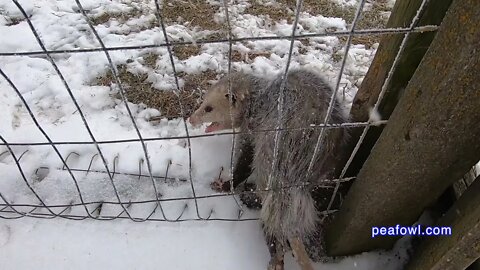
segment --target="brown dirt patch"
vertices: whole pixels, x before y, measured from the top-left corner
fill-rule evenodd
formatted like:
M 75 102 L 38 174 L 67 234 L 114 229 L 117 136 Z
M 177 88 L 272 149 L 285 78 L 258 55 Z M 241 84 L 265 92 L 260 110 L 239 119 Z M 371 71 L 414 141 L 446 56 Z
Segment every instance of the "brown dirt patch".
M 335 3 L 330 0 L 304 0 L 302 10 L 314 16 L 321 15 L 327 17 L 334 17 L 343 18 L 348 24 L 352 24 L 357 7 L 355 6 L 342 6 Z M 289 23 L 292 23 L 294 18 L 294 13 L 296 6 L 296 0 L 278 0 L 279 5 L 274 6 L 270 5 L 262 5 L 258 3 L 253 3 L 244 13 L 258 16 L 261 15 L 265 15 L 269 17 L 274 21 L 279 21 L 286 18 Z M 378 1 L 373 1 L 372 6 L 367 10 L 362 11 L 361 17 L 357 23 L 357 29 L 369 29 L 384 28 L 388 18 L 382 14 L 389 11 L 386 0 L 376 0 Z M 356 37 L 352 40 L 353 44 L 365 44 L 366 46 L 370 46 L 380 40 L 380 36 L 370 36 Z
M 174 55 L 180 60 L 185 60 L 191 57 L 191 56 L 198 55 L 200 52 L 200 46 L 192 45 L 180 45 L 176 46 L 173 46 L 172 49 Z
M 140 9 L 136 7 L 132 7 L 130 11 L 126 12 L 108 12 L 97 15 L 93 15 L 89 17 L 93 25 L 105 24 L 112 20 L 114 20 L 121 24 L 125 24 L 128 21 L 134 18 L 139 18 L 143 15 L 150 14 L 150 11 Z M 134 25 L 130 26 L 128 32 L 116 33 L 119 34 L 128 34 L 134 32 L 138 32 L 153 28 L 157 25 L 156 18 L 153 17 L 145 23 L 140 25 Z
M 148 107 L 158 109 L 162 114 L 161 118 L 174 119 L 172 118 L 182 117 L 179 106 L 179 100 L 176 94 L 172 91 L 164 91 L 153 88 L 152 83 L 146 81 L 148 74 L 134 74 L 127 70 L 126 64 L 117 66 L 120 79 L 124 87 L 126 97 L 130 102 L 138 104 L 143 103 Z M 194 75 L 189 74 L 179 73 L 178 77 L 184 79 L 185 83 L 179 94 L 181 100 L 184 108 L 185 116 L 191 115 L 201 101 L 202 91 L 209 86 L 208 81 L 213 80 L 217 78 L 217 74 L 211 71 L 206 72 Z M 100 76 L 91 84 L 98 85 L 110 86 L 116 82 L 111 72 L 109 69 L 103 76 Z M 121 98 L 119 92 L 114 98 Z M 154 121 L 159 119 L 150 119 Z
M 25 18 L 23 17 L 6 17 L 7 22 L 6 25 L 7 26 L 11 26 L 16 25 L 25 20 Z
M 287 20 L 287 22 L 292 23 L 294 16 L 293 10 L 288 7 L 284 5 L 279 4 L 275 5 L 264 5 L 254 2 L 252 2 L 250 6 L 244 11 L 244 14 L 250 14 L 256 16 L 268 16 L 271 20 L 276 21 Z
M 303 11 L 315 16 L 320 15 L 327 17 L 337 17 L 345 19 L 346 22 L 350 24 L 354 19 L 357 6 L 342 6 L 337 4 L 330 0 L 304 0 L 303 5 Z M 382 14 L 384 12 L 389 11 L 386 0 L 377 0 L 370 3 L 372 4 L 371 9 L 362 11 L 362 16 L 357 24 L 358 29 L 364 29 L 385 27 L 386 19 Z M 295 10 L 296 4 L 296 0 L 280 0 L 278 1 L 293 11 Z
M 180 73 L 177 75 L 185 80 L 184 88 L 183 90 L 187 92 L 196 92 L 200 93 L 198 97 L 201 97 L 201 92 L 209 87 L 210 85 L 209 81 L 215 80 L 222 75 L 210 70 L 197 74 L 186 74 L 182 72 L 178 72 Z
M 385 28 L 386 24 L 388 20 L 387 16 L 384 15 L 385 12 L 389 12 L 390 10 L 387 5 L 387 0 L 378 0 L 372 2 L 372 7 L 368 10 L 363 10 L 362 15 L 358 22 L 358 29 L 366 29 Z
M 232 53 L 231 59 L 233 62 L 252 62 L 255 58 L 260 57 L 264 57 L 268 58 L 270 57 L 272 53 L 270 52 L 254 52 L 242 53 L 236 50 L 233 50 Z
M 329 0 L 304 0 L 305 2 L 304 9 L 312 15 L 321 15 L 327 17 L 338 17 L 343 18 L 349 26 L 353 21 L 357 7 L 358 6 L 343 7 Z M 371 29 L 384 28 L 388 18 L 382 15 L 384 12 L 389 11 L 386 4 L 386 0 L 373 1 L 371 8 L 362 11 L 361 16 L 357 22 L 356 29 Z M 368 47 L 380 41 L 380 36 L 376 35 L 365 35 L 363 36 L 355 36 L 352 40 L 352 44 L 363 44 Z M 346 41 L 348 37 L 341 37 L 341 41 Z
M 351 22 L 353 20 L 355 12 L 355 7 L 343 7 L 329 0 L 304 0 L 302 11 L 310 14 L 314 16 L 321 15 L 327 17 L 337 17 L 344 18 L 347 22 Z M 261 15 L 267 15 L 274 21 L 280 21 L 285 18 L 290 23 L 292 23 L 294 18 L 296 6 L 296 0 L 279 0 L 277 5 L 264 5 L 257 3 L 252 3 L 250 7 L 246 9 L 244 13 L 258 16 Z
M 144 65 L 153 69 L 156 68 L 156 62 L 158 58 L 158 54 L 154 53 L 148 53 L 142 56 L 144 63 Z
M 376 43 L 380 42 L 382 35 L 363 35 L 361 36 L 354 36 L 352 39 L 352 44 L 360 44 L 365 45 L 366 48 L 369 49 Z M 342 37 L 339 39 L 346 42 L 347 38 L 348 37 Z
M 100 14 L 101 15 L 90 16 L 90 19 L 94 25 L 102 24 L 106 23 L 111 20 L 114 19 L 121 23 L 125 23 L 126 22 L 130 19 L 132 18 L 139 17 L 143 14 L 146 14 L 146 11 L 133 7 L 130 11 L 126 12 L 108 12 Z
M 173 1 L 164 2 L 162 9 L 162 14 L 167 24 L 172 24 L 183 23 L 190 27 L 198 27 L 204 30 L 216 31 L 206 39 L 213 39 L 226 38 L 226 26 L 215 22 L 213 18 L 215 14 L 219 9 L 219 7 L 211 5 L 204 0 L 171 0 Z

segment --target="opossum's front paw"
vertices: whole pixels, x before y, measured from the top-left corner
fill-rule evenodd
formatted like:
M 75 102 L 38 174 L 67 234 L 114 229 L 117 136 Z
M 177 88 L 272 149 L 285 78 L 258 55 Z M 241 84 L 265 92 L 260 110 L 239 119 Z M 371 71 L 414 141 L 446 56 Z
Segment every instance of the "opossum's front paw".
M 248 207 L 246 208 L 258 210 L 262 208 L 262 204 L 261 200 L 256 194 L 248 193 L 246 194 L 241 194 L 240 196 L 240 200 Z
M 214 190 L 218 192 L 226 192 L 230 191 L 230 181 L 224 181 L 223 179 L 219 178 L 210 184 L 210 187 Z
M 272 258 L 269 263 L 267 270 L 284 270 L 284 264 L 283 259 L 281 260 L 277 258 Z
M 245 183 L 244 186 L 245 191 L 240 194 L 240 200 L 250 209 L 254 209 L 258 210 L 262 208 L 262 203 L 261 198 L 257 195 L 259 194 L 255 193 L 256 188 L 255 184 L 249 183 Z

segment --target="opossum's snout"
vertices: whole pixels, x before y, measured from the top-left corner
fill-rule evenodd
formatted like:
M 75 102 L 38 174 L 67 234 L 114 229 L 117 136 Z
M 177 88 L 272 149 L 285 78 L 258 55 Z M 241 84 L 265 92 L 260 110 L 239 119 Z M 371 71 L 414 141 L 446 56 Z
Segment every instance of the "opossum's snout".
M 225 124 L 221 124 L 218 122 L 212 121 L 211 124 L 206 127 L 205 132 L 207 133 L 228 128 Z M 189 117 L 189 120 L 188 120 L 193 127 L 197 127 L 204 123 L 207 123 L 211 121 L 204 121 L 203 122 L 202 117 L 200 117 L 194 113 L 193 115 Z
M 193 126 L 197 126 L 206 123 L 210 123 L 205 130 L 206 133 L 237 127 L 238 125 L 232 124 L 232 119 L 238 119 L 238 110 L 235 103 L 230 103 L 229 96 L 227 95 L 221 95 L 211 93 L 205 96 L 205 100 L 195 112 L 190 116 L 189 121 Z
M 215 110 L 214 106 L 202 104 L 199 109 L 196 110 L 189 118 L 189 122 L 195 127 L 205 123 L 210 123 L 205 130 L 206 133 L 232 128 L 231 119 L 229 114 L 223 114 L 220 110 Z
M 211 87 L 204 96 L 203 102 L 199 107 L 190 117 L 189 121 L 192 125 L 197 126 L 204 123 L 211 123 L 206 127 L 205 132 L 211 132 L 239 127 L 243 119 L 242 112 L 245 105 L 246 94 L 244 88 L 247 89 L 246 87 L 238 87 L 238 85 L 233 84 L 229 90 L 228 77 L 224 77 Z
M 195 127 L 197 127 L 201 124 L 198 118 L 198 117 L 195 116 L 195 114 L 192 114 L 189 118 L 188 120 L 191 125 Z

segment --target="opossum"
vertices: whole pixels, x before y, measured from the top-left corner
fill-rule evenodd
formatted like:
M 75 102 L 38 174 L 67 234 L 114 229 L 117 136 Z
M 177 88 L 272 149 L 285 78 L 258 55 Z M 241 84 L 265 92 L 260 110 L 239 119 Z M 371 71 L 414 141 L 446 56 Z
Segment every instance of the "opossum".
M 341 156 L 336 154 L 336 150 L 346 142 L 348 134 L 341 128 L 326 129 L 324 140 L 314 160 L 310 173 L 308 170 L 321 129 L 317 128 L 308 128 L 313 124 L 322 124 L 325 118 L 333 90 L 320 75 L 307 69 L 296 69 L 288 72 L 283 93 L 283 113 L 280 121 L 278 108 L 282 85 L 282 73 L 271 80 L 241 72 L 234 72 L 222 78 L 208 90 L 201 105 L 188 119 L 193 126 L 211 121 L 204 132 L 211 132 L 230 128 L 240 129 L 241 133 L 237 134 L 236 149 L 238 158 L 234 171 L 234 186 L 248 177 L 247 181 L 255 183 L 260 193 L 262 205 L 260 217 L 267 240 L 272 257 L 269 269 L 283 269 L 283 261 L 284 247 L 290 245 L 302 269 L 312 269 L 302 241 L 314 232 L 319 218 L 316 207 L 326 206 L 331 197 L 326 195 L 320 205 L 312 197 L 312 190 L 316 184 L 321 184 L 320 180 L 334 178 L 338 175 Z M 348 121 L 335 98 L 329 123 L 342 123 Z M 278 149 L 276 161 L 274 165 L 275 130 L 279 123 L 282 128 L 278 136 Z

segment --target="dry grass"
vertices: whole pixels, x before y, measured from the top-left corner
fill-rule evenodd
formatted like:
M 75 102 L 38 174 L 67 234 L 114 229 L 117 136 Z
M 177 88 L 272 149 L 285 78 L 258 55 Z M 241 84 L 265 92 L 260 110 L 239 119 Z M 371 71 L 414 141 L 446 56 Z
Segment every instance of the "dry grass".
M 162 9 L 162 14 L 167 24 L 182 23 L 191 27 L 199 27 L 204 30 L 216 31 L 211 35 L 207 39 L 215 39 L 226 38 L 225 25 L 216 23 L 213 18 L 219 8 L 209 4 L 204 0 L 174 0 L 172 1 L 164 2 Z
M 335 49 L 332 53 L 331 57 L 333 61 L 338 63 L 339 62 L 343 59 L 344 55 L 344 54 L 339 51 L 341 50 Z
M 108 13 L 108 12 L 100 14 L 101 15 L 90 16 L 90 19 L 94 25 L 102 24 L 106 23 L 112 19 L 114 19 L 121 23 L 125 23 L 126 22 L 132 18 L 139 17 L 146 12 L 142 10 L 134 7 L 129 11 L 127 12 L 116 12 Z
M 137 104 L 143 103 L 148 107 L 158 109 L 162 114 L 162 118 L 173 119 L 173 118 L 182 117 L 179 104 L 179 100 L 176 94 L 172 91 L 163 91 L 153 88 L 152 83 L 146 81 L 148 74 L 134 74 L 127 70 L 126 65 L 118 65 L 118 74 L 125 91 L 126 97 L 130 102 Z M 208 87 L 208 81 L 216 79 L 217 74 L 210 71 L 195 75 L 189 75 L 182 73 L 178 74 L 179 78 L 183 78 L 185 82 L 184 86 L 179 93 L 184 108 L 185 116 L 189 116 L 196 108 L 200 102 L 202 94 L 201 90 Z M 109 69 L 104 75 L 97 77 L 92 84 L 97 85 L 110 86 L 116 82 L 111 71 Z M 121 99 L 119 92 L 115 97 Z
M 342 18 L 350 25 L 353 21 L 357 7 L 356 6 L 350 7 L 343 7 L 336 4 L 329 0 L 305 0 L 305 10 L 313 15 L 321 15 L 327 17 L 338 17 Z M 384 12 L 389 11 L 386 4 L 386 0 L 377 0 L 372 3 L 372 7 L 368 10 L 363 9 L 361 16 L 356 25 L 356 29 L 363 29 L 384 28 L 388 19 L 383 14 Z M 380 36 L 376 35 L 369 35 L 367 36 L 356 36 L 352 38 L 352 44 L 363 44 L 368 47 L 380 41 Z M 347 37 L 341 37 L 341 41 L 346 41 Z
M 182 23 L 190 27 L 199 27 L 204 30 L 214 31 L 205 39 L 223 39 L 227 38 L 226 25 L 216 23 L 213 19 L 216 12 L 218 12 L 219 7 L 211 5 L 205 0 L 172 0 L 164 4 L 162 8 L 162 14 L 167 24 Z M 273 21 L 277 22 L 286 19 L 289 23 L 293 23 L 296 0 L 278 0 L 276 4 L 264 5 L 252 0 L 250 5 L 243 13 L 258 16 L 267 16 Z M 304 0 L 303 11 L 307 12 L 314 16 L 319 15 L 327 17 L 339 17 L 344 19 L 349 24 L 353 21 L 356 9 L 356 6 L 341 6 L 335 3 L 331 0 Z M 385 27 L 387 19 L 383 14 L 389 10 L 387 6 L 387 0 L 378 0 L 373 2 L 371 7 L 367 10 L 362 11 L 362 15 L 357 24 L 357 29 L 362 29 L 381 28 Z M 113 19 L 121 23 L 126 23 L 130 18 L 138 17 L 149 12 L 140 9 L 136 7 L 132 7 L 130 11 L 126 12 L 112 13 L 104 13 L 90 18 L 95 25 L 106 23 Z M 354 37 L 353 44 L 365 44 L 367 47 L 379 41 L 379 36 L 363 36 L 361 37 Z M 181 49 L 176 49 L 176 54 L 179 59 L 185 59 L 194 54 L 196 49 L 192 46 L 191 48 Z M 153 20 L 150 22 L 131 31 L 132 32 L 140 31 L 154 27 L 157 21 Z M 18 23 L 19 21 L 12 19 L 12 25 Z
M 321 15 L 325 17 L 336 17 L 343 18 L 349 25 L 353 21 L 357 7 L 355 6 L 342 6 L 337 4 L 330 0 L 304 0 L 303 10 L 314 16 Z M 386 20 L 382 13 L 388 11 L 387 4 L 387 0 L 377 0 L 372 2 L 372 7 L 368 10 L 363 9 L 362 15 L 357 25 L 358 29 L 377 28 L 385 27 Z M 280 0 L 278 1 L 293 11 L 295 10 L 296 0 Z
M 384 14 L 385 12 L 389 12 L 390 10 L 387 5 L 387 0 L 378 0 L 373 2 L 370 9 L 362 12 L 362 16 L 358 22 L 358 28 L 361 29 L 384 28 L 386 25 L 388 18 Z
M 180 112 L 179 99 L 173 91 L 162 91 L 153 88 L 152 83 L 147 82 L 147 73 L 134 74 L 127 70 L 127 65 L 118 65 L 119 75 L 124 87 L 127 99 L 131 102 L 138 104 L 142 103 L 151 108 L 155 108 L 161 111 L 163 117 L 170 119 L 182 116 Z M 218 39 L 226 37 L 225 26 L 214 22 L 213 17 L 219 8 L 209 4 L 204 0 L 173 0 L 164 5 L 162 11 L 167 24 L 177 23 L 181 22 L 191 27 L 199 27 L 205 30 L 217 31 L 208 39 Z M 199 74 L 195 75 L 181 73 L 177 75 L 184 80 L 184 87 L 179 93 L 185 112 L 185 116 L 190 115 L 200 103 L 202 91 L 209 86 L 209 81 L 219 77 L 213 70 Z M 304 0 L 304 10 L 313 15 L 322 15 L 328 17 L 341 17 L 350 23 L 353 19 L 356 7 L 342 7 L 328 0 Z M 277 5 L 271 6 L 265 6 L 254 2 L 244 13 L 258 16 L 265 15 L 275 22 L 286 18 L 289 22 L 293 21 L 295 5 L 295 0 L 279 0 Z M 384 27 L 386 20 L 382 13 L 387 10 L 384 0 L 377 0 L 369 11 L 364 11 L 363 16 L 358 23 L 359 29 Z M 129 13 L 103 14 L 92 19 L 95 24 L 106 23 L 112 19 L 122 22 L 126 22 L 131 18 L 140 16 L 142 11 L 134 7 Z M 179 60 L 185 60 L 200 53 L 202 47 L 193 45 L 171 47 L 174 54 Z M 270 58 L 271 52 L 264 52 L 252 51 L 247 54 L 234 50 L 232 54 L 232 62 L 250 62 L 259 57 Z M 369 46 L 379 41 L 379 36 L 361 36 L 353 38 L 353 44 L 363 44 Z M 148 53 L 142 56 L 144 65 L 155 70 L 158 57 L 157 53 Z M 111 86 L 115 81 L 111 72 L 107 71 L 104 75 L 98 77 L 93 84 Z M 300 53 L 306 53 L 311 40 L 302 38 L 301 42 Z M 343 55 L 333 52 L 332 57 L 334 61 L 340 61 Z M 342 41 L 346 41 L 346 37 L 341 37 Z M 119 93 L 115 98 L 120 98 Z
M 293 22 L 296 5 L 296 0 L 278 0 L 278 5 L 264 5 L 260 4 L 255 1 L 252 1 L 251 6 L 246 9 L 244 13 L 258 16 L 262 15 L 270 17 L 274 21 L 279 21 L 285 18 L 289 23 Z M 339 17 L 344 18 L 347 22 L 353 20 L 355 8 L 343 7 L 336 4 L 329 0 L 304 0 L 302 11 L 308 12 L 310 14 L 315 16 L 320 15 L 327 17 Z
M 214 14 L 218 11 L 218 7 L 210 5 L 204 0 L 171 0 L 173 1 L 168 1 L 162 6 L 161 13 L 166 24 L 184 24 L 190 27 L 199 27 L 204 30 L 214 31 L 213 36 L 208 38 L 226 38 L 225 26 L 217 23 L 213 20 Z M 143 15 L 151 14 L 155 11 L 143 10 L 134 6 L 127 12 L 110 12 L 89 16 L 94 25 L 105 24 L 111 20 L 115 20 L 122 24 L 133 18 L 137 18 Z M 140 31 L 154 27 L 159 23 L 153 18 L 147 25 L 137 27 L 136 31 Z
M 201 91 L 206 89 L 210 86 L 209 82 L 218 78 L 218 76 L 220 76 L 223 74 L 218 74 L 210 70 L 199 74 L 187 74 L 180 72 L 178 75 L 179 77 L 184 79 L 185 81 L 184 88 L 183 86 L 183 91 L 190 92 L 196 92 L 201 93 Z
M 287 22 L 292 23 L 294 18 L 294 15 L 292 10 L 285 6 L 280 4 L 276 5 L 262 5 L 253 1 L 252 1 L 250 6 L 244 11 L 244 14 L 250 14 L 256 16 L 268 16 L 271 20 L 276 21 L 287 20 Z
M 110 21 L 110 19 L 115 17 L 115 14 L 109 13 L 103 13 L 103 14 L 96 16 L 92 16 L 90 17 L 90 21 L 95 25 L 103 24 L 109 21 Z
M 11 26 L 16 25 L 25 20 L 25 18 L 23 17 L 6 17 L 7 22 L 6 25 L 7 26 Z
M 154 53 L 148 53 L 142 56 L 144 63 L 144 65 L 153 69 L 156 68 L 156 62 L 158 58 L 158 54 Z
M 126 12 L 111 12 L 103 13 L 99 15 L 90 16 L 90 19 L 93 25 L 105 24 L 112 20 L 114 20 L 121 24 L 125 24 L 128 21 L 135 18 L 139 18 L 143 15 L 149 14 L 148 11 L 133 7 L 130 11 Z M 152 17 L 152 19 L 148 20 L 145 24 L 129 27 L 129 31 L 120 33 L 117 34 L 128 34 L 134 32 L 140 32 L 155 27 L 157 23 L 155 18 Z
M 242 53 L 236 50 L 234 50 L 233 49 L 231 58 L 232 62 L 251 62 L 256 58 L 259 57 L 264 57 L 268 58 L 270 57 L 272 53 L 270 52 L 254 52 Z
M 342 18 L 349 24 L 353 23 L 357 6 L 341 6 L 330 0 L 304 0 L 302 10 L 314 16 L 321 15 L 327 17 L 335 17 Z M 289 23 L 293 22 L 296 5 L 296 0 L 278 0 L 279 5 L 273 6 L 271 5 L 267 6 L 254 2 L 252 4 L 244 13 L 258 16 L 262 15 L 267 16 L 274 21 L 279 21 L 285 18 Z M 371 8 L 368 10 L 363 10 L 362 15 L 357 24 L 357 29 L 384 28 L 388 19 L 383 14 L 388 11 L 386 0 L 378 0 L 373 2 Z M 380 36 L 370 36 L 354 37 L 352 41 L 353 44 L 363 44 L 368 47 L 380 41 Z M 345 41 L 346 37 L 342 40 Z
M 191 57 L 191 56 L 198 55 L 200 52 L 200 46 L 192 45 L 184 45 L 180 46 L 173 46 L 172 50 L 174 55 L 180 60 L 185 60 Z
M 179 46 L 173 46 L 172 51 L 175 56 L 180 60 L 184 60 L 188 59 L 193 56 L 200 54 L 201 50 L 201 46 L 191 45 L 183 45 Z M 270 52 L 253 52 L 243 53 L 233 49 L 231 58 L 233 62 L 249 62 L 254 60 L 255 58 L 263 56 L 264 57 L 269 58 L 272 53 Z M 155 63 L 158 56 L 154 59 L 152 55 L 148 55 L 143 57 L 146 65 L 153 68 L 155 67 Z M 153 60 L 147 60 L 151 58 Z M 150 62 L 154 65 L 149 64 Z

